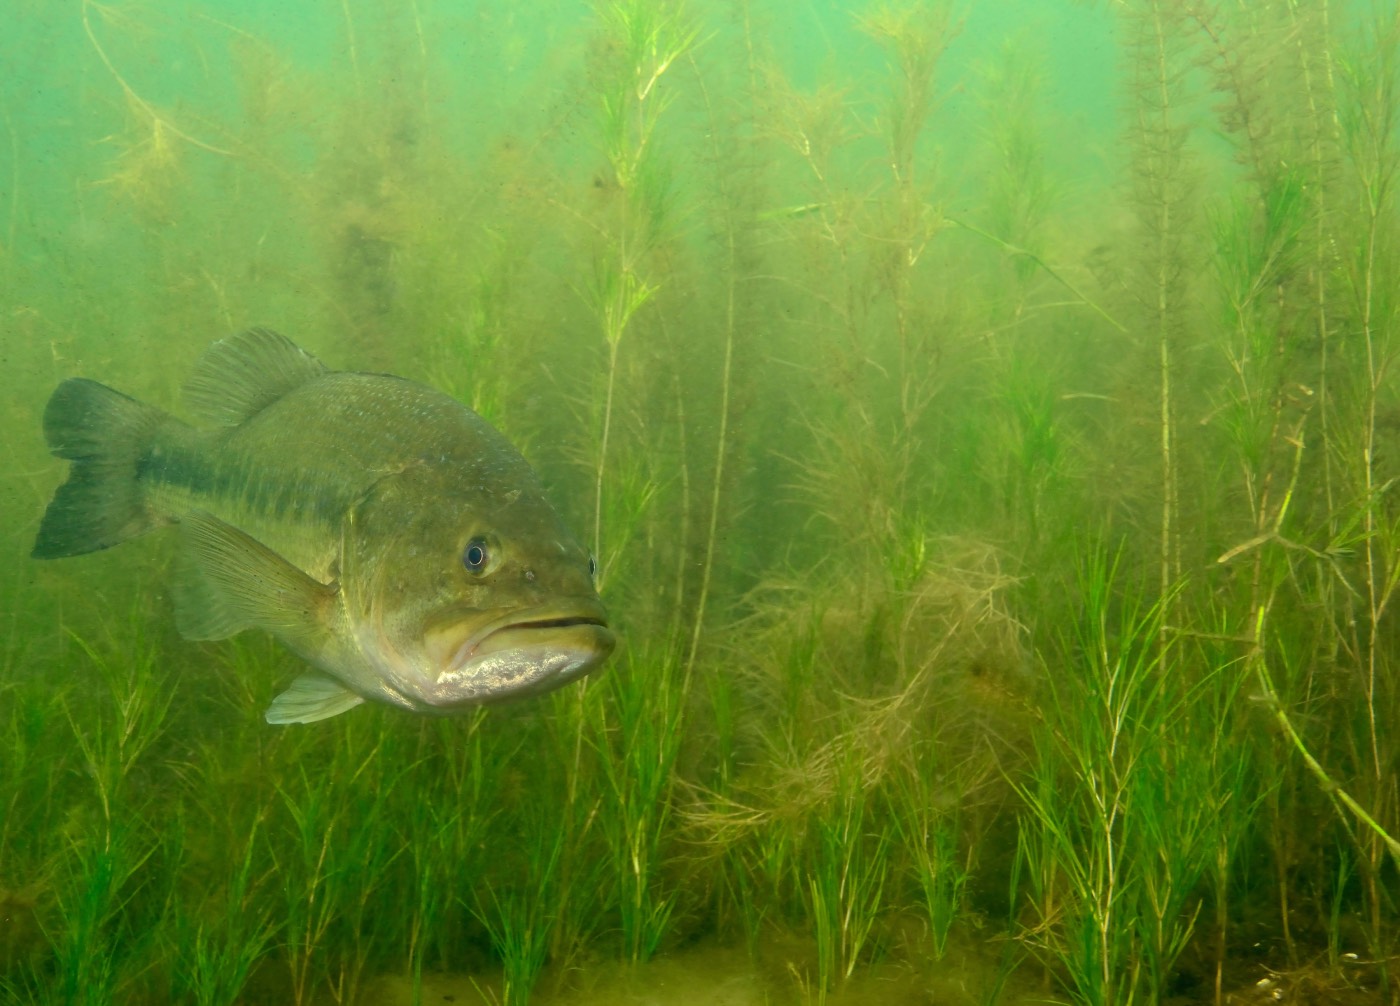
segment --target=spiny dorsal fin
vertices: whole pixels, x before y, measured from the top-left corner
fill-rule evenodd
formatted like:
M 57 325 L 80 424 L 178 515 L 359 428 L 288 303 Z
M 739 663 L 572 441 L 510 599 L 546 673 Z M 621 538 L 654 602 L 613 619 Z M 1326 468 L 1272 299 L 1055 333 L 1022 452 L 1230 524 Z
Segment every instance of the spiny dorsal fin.
M 185 387 L 185 399 L 188 409 L 200 418 L 219 425 L 232 426 L 239 424 L 302 384 L 329 371 L 321 362 L 285 337 L 268 329 L 254 328 L 214 343 L 201 357 Z

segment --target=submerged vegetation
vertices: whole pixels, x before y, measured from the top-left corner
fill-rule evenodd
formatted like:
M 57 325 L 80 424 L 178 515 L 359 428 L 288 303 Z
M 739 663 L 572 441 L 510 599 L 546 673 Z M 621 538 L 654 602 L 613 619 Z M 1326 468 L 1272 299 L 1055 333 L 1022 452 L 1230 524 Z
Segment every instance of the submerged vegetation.
M 335 19 L 84 2 L 33 12 L 0 42 L 0 277 L 6 362 L 0 675 L 0 999 L 21 1003 L 337 1004 L 423 1001 L 442 974 L 468 975 L 484 1000 L 514 1006 L 586 989 L 601 966 L 737 947 L 769 1002 L 838 1003 L 879 972 L 892 1002 L 1400 1003 L 1400 392 L 1400 16 L 1391 2 L 1134 0 L 1098 7 L 883 0 L 845 12 L 748 1 L 625 0 L 531 15 L 529 5 L 345 2 Z M 465 400 L 519 443 L 598 562 L 598 582 L 625 643 L 604 673 L 546 698 L 437 721 L 369 707 L 305 728 L 269 729 L 260 713 L 299 665 L 265 637 L 195 645 L 176 636 L 165 589 L 171 552 L 163 536 L 43 568 L 24 557 L 62 466 L 43 455 L 42 402 L 58 379 L 88 373 L 152 403 L 176 406 L 181 376 L 213 336 L 268 323 L 347 367 L 404 373 Z

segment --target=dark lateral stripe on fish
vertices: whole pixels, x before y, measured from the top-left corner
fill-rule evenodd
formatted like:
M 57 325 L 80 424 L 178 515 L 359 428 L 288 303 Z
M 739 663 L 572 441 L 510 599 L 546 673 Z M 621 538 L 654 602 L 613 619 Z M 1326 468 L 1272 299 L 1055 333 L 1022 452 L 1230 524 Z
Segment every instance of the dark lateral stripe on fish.
M 213 461 L 197 452 L 170 448 L 168 444 L 154 444 L 137 459 L 136 478 L 141 483 L 162 490 L 180 492 L 203 506 L 216 502 L 259 518 L 284 518 L 290 515 L 331 524 L 343 509 L 343 504 L 317 484 L 318 478 L 303 475 L 288 483 L 267 478 L 252 460 L 224 457 Z

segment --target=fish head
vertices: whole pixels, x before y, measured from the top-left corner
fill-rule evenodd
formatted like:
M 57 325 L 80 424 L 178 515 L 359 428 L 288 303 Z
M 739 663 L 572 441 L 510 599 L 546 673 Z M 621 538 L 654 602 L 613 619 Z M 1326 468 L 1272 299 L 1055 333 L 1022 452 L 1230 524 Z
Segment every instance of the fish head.
M 546 692 L 581 677 L 604 662 L 617 643 L 594 585 L 594 562 L 547 501 L 523 458 L 492 478 L 448 479 L 433 470 L 409 470 L 384 479 L 356 506 L 343 534 L 340 587 L 347 629 L 364 660 L 398 702 L 421 712 L 451 713 L 468 707 Z

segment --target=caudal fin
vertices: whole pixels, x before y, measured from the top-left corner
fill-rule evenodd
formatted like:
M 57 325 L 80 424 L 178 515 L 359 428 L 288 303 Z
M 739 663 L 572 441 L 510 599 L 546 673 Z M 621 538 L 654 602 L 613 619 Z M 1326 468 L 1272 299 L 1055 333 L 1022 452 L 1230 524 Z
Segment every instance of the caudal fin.
M 51 559 L 101 550 L 150 530 L 158 522 L 146 509 L 138 479 L 138 466 L 165 414 L 95 381 L 69 378 L 58 386 L 49 400 L 44 417 L 44 433 L 52 454 L 73 462 L 67 481 L 57 490 L 44 515 L 31 555 L 39 559 Z

